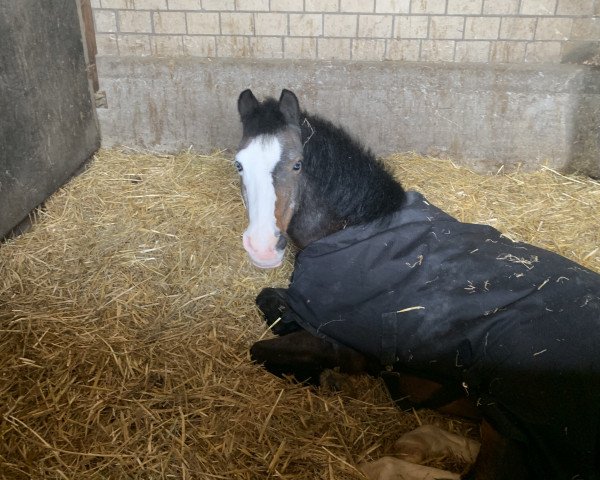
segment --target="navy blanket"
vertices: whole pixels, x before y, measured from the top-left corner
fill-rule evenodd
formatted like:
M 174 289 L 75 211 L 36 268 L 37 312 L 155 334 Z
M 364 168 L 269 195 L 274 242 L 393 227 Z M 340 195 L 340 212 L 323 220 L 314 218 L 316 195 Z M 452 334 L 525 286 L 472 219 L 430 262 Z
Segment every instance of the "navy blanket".
M 432 205 L 416 192 L 408 192 L 404 207 L 386 221 L 348 228 L 311 244 L 298 255 L 288 294 L 289 306 L 299 315 L 302 327 L 317 335 L 349 346 L 401 371 L 421 372 L 444 383 L 454 382 L 463 386 L 488 421 L 506 435 L 524 442 L 531 451 L 531 463 L 540 478 L 587 479 L 600 477 L 600 275 L 554 253 L 526 244 L 513 242 L 489 226 L 461 223 Z

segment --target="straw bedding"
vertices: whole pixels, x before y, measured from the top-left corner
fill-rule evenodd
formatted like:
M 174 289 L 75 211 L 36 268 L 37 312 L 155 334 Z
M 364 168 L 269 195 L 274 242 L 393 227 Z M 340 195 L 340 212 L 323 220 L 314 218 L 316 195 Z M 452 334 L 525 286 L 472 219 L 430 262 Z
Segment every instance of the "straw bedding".
M 254 306 L 254 298 L 263 286 L 284 286 L 291 271 L 291 253 L 282 269 L 262 272 L 250 266 L 240 242 L 246 219 L 238 190 L 238 179 L 225 154 L 161 156 L 114 150 L 99 152 L 88 170 L 50 198 L 31 232 L 0 245 L 0 478 L 102 479 L 111 478 L 248 479 L 272 477 L 290 479 L 362 479 L 354 465 L 390 453 L 397 437 L 423 421 L 475 436 L 475 425 L 429 412 L 402 413 L 394 409 L 377 379 L 356 378 L 352 391 L 328 392 L 274 378 L 249 361 L 247 349 L 257 339 L 268 335 Z M 434 203 L 464 221 L 489 223 L 513 238 L 546 247 L 600 272 L 600 184 L 588 178 L 565 176 L 551 170 L 482 176 L 454 166 L 452 162 L 399 154 L 387 160 L 406 187 L 419 189 Z

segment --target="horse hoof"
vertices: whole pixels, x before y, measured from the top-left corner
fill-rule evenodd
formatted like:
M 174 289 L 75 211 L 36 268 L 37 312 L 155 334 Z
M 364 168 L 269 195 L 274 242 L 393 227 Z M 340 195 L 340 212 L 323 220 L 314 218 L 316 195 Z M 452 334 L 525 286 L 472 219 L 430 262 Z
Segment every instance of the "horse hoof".
M 264 288 L 258 295 L 256 298 L 256 303 L 263 315 L 267 324 L 270 325 L 272 324 L 282 317 L 283 313 L 289 308 L 285 299 L 285 289 L 281 288 Z
M 301 329 L 296 320 L 297 316 L 288 306 L 285 299 L 285 295 L 286 289 L 280 288 L 264 288 L 259 294 L 256 299 L 256 304 L 261 311 L 267 324 L 273 333 L 278 336 L 283 336 Z

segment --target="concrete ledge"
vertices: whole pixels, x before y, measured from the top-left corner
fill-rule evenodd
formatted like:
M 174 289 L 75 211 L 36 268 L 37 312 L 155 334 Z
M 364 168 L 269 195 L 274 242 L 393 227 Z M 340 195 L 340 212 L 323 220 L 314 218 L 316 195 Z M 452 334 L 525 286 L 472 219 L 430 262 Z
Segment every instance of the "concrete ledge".
M 241 133 L 236 107 L 237 96 L 244 88 L 251 88 L 259 98 L 268 95 L 278 96 L 282 88 L 289 88 L 297 94 L 304 108 L 344 125 L 378 154 L 405 151 L 445 154 L 481 170 L 495 170 L 502 165 L 534 168 L 541 163 L 562 170 L 577 170 L 600 177 L 600 68 L 580 65 L 505 65 L 375 62 L 328 62 L 267 60 L 135 57 L 99 57 L 97 61 L 101 88 L 107 92 L 108 109 L 98 110 L 104 146 L 127 145 L 162 151 L 177 151 L 191 146 L 200 152 L 216 148 L 235 148 Z

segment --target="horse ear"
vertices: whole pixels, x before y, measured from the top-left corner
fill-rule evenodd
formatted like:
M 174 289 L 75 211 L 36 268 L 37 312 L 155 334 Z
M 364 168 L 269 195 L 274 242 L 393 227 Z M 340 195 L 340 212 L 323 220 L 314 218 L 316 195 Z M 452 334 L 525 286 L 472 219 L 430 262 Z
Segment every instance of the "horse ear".
M 283 89 L 279 101 L 279 108 L 288 123 L 296 125 L 299 125 L 300 121 L 300 109 L 298 100 L 295 94 L 287 89 Z
M 243 118 L 250 113 L 260 104 L 250 89 L 245 89 L 240 95 L 238 99 L 238 111 L 241 118 Z

